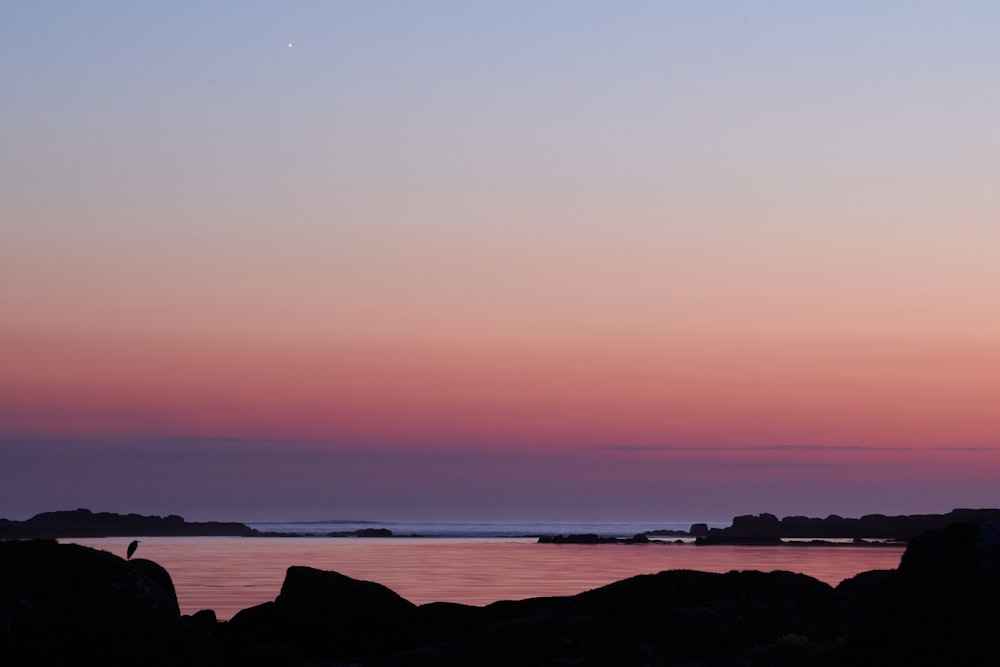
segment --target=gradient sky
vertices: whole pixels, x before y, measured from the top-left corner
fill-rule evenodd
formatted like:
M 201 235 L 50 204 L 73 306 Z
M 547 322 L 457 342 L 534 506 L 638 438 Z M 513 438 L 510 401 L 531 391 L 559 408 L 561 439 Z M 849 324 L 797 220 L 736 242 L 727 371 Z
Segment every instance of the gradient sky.
M 12 2 L 4 7 L 0 39 L 0 517 L 70 508 L 183 515 L 192 519 L 475 518 L 726 520 L 737 514 L 911 513 L 1000 504 L 1000 115 L 1000 4 L 900 2 Z

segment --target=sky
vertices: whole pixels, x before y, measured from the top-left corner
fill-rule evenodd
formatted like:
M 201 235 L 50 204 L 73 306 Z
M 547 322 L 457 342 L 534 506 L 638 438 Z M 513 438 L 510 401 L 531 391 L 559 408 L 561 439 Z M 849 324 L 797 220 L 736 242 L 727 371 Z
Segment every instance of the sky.
M 1000 194 L 999 5 L 994 2 L 430 2 L 7 2 L 0 36 L 0 516 L 20 520 L 38 512 L 74 508 L 231 520 L 352 519 L 726 520 L 738 514 L 904 514 L 1000 504 Z

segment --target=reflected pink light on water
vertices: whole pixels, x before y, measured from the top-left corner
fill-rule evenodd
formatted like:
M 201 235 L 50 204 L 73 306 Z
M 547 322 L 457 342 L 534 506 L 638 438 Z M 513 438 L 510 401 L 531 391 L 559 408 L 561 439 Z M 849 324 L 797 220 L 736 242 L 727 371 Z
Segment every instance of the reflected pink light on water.
M 336 571 L 351 577 L 382 583 L 416 604 L 443 600 L 481 606 L 498 600 L 574 594 L 635 575 L 674 569 L 691 569 L 712 572 L 749 569 L 799 571 L 833 585 L 864 570 L 897 568 L 902 554 L 902 547 L 786 547 L 663 545 L 539 545 L 533 539 L 361 538 L 181 538 L 143 537 L 135 557 L 152 559 L 167 569 L 173 579 L 182 613 L 189 614 L 202 609 L 213 609 L 220 619 L 230 619 L 238 610 L 276 599 L 288 566 L 300 565 Z M 130 538 L 64 540 L 112 552 L 123 557 Z

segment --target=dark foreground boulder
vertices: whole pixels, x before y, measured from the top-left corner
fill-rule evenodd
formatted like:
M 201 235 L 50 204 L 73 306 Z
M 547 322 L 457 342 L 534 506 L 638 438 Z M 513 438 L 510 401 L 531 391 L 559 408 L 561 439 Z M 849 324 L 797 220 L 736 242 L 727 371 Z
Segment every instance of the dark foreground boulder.
M 382 657 L 372 664 L 400 666 L 519 665 L 567 665 L 596 667 L 606 665 L 780 665 L 821 664 L 843 637 L 845 616 L 831 587 L 805 575 L 782 572 L 733 572 L 722 574 L 677 570 L 634 577 L 571 597 L 549 599 L 517 616 L 481 626 L 444 642 L 421 646 Z
M 155 562 L 140 559 L 126 561 L 110 553 L 73 544 L 60 544 L 50 540 L 0 541 L 0 645 L 5 664 L 71 664 L 134 665 L 210 664 L 218 659 L 214 639 L 185 625 L 180 615 L 177 600 L 169 574 Z
M 890 579 L 880 583 L 880 593 L 870 597 L 870 613 L 866 621 L 858 624 L 851 634 L 851 657 L 853 664 L 872 665 L 897 664 L 920 665 L 995 665 L 1000 657 L 1000 523 L 996 522 L 957 523 L 919 536 L 911 541 L 898 568 Z
M 357 665 L 440 666 L 455 665 L 673 665 L 758 664 L 776 665 L 823 664 L 843 640 L 848 616 L 833 588 L 810 577 L 786 572 L 733 572 L 722 574 L 677 570 L 635 577 L 574 596 L 505 601 L 479 607 L 438 602 L 416 607 L 384 586 L 310 568 L 290 567 L 279 597 L 271 602 L 242 611 L 221 628 L 236 663 L 304 660 L 349 662 Z
M 279 595 L 275 601 L 241 611 L 230 620 L 228 630 L 238 644 L 278 644 L 295 646 L 309 657 L 359 658 L 391 650 L 414 640 L 413 631 L 416 615 L 416 606 L 381 584 L 353 579 L 342 574 L 305 567 L 293 566 L 288 569 Z

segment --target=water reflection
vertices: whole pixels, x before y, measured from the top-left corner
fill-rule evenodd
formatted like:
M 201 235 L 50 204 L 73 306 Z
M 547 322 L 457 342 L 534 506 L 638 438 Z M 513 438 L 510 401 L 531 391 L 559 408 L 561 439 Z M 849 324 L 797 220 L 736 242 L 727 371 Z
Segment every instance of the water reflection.
M 774 547 L 667 545 L 539 545 L 532 539 L 322 538 L 143 538 L 137 556 L 157 561 L 171 573 L 183 614 L 213 608 L 220 619 L 228 619 L 238 610 L 276 598 L 288 566 L 306 565 L 384 584 L 414 603 L 448 601 L 479 605 L 503 599 L 573 594 L 635 575 L 671 569 L 692 569 L 715 572 L 744 569 L 799 571 L 834 585 L 864 570 L 897 568 L 903 550 L 898 547 Z M 123 557 L 130 538 L 63 540 L 110 551 Z

